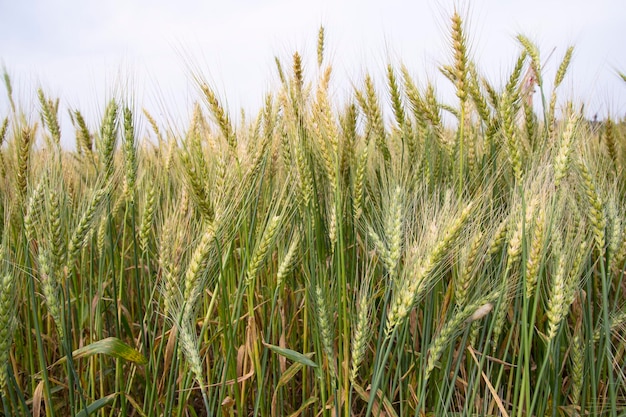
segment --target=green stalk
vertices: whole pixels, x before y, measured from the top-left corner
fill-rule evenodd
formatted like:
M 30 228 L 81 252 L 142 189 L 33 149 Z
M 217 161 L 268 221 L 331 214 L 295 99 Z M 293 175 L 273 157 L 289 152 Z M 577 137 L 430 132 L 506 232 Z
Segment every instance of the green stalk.
M 613 417 L 617 417 L 617 403 L 615 387 L 615 378 L 613 372 L 613 365 L 611 359 L 612 354 L 607 354 L 607 351 L 611 349 L 611 333 L 609 315 L 609 309 L 610 303 L 608 294 L 610 283 L 608 279 L 606 271 L 608 268 L 608 257 L 605 256 L 604 252 L 604 248 L 601 248 L 600 258 L 598 262 L 600 266 L 600 271 L 602 286 L 602 311 L 603 319 L 604 341 L 605 345 L 603 350 L 602 348 L 599 364 L 602 365 L 606 357 L 606 365 L 609 381 L 609 396 L 611 415 Z

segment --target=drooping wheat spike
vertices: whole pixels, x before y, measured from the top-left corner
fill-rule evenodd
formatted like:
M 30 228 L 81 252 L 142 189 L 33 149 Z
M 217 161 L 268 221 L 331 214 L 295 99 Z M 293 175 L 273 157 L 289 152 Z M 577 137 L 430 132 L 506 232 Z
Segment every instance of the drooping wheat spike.
M 366 96 L 363 91 L 360 90 L 355 88 L 354 91 L 354 96 L 358 104 L 362 111 L 365 115 L 367 118 L 368 106 Z
M 186 151 L 182 151 L 180 154 L 180 160 L 184 170 L 185 178 L 187 187 L 190 191 L 194 202 L 205 219 L 210 222 L 213 221 L 215 213 L 213 203 L 204 185 L 205 181 L 194 160 L 195 159 L 202 159 L 202 157 L 198 158 L 194 158 Z
M 247 286 L 251 285 L 255 279 L 259 269 L 264 261 L 270 249 L 274 242 L 274 239 L 278 231 L 278 227 L 280 224 L 281 216 L 276 215 L 272 217 L 267 224 L 259 240 L 252 253 L 252 257 L 250 259 L 246 273 L 245 284 Z
M 465 306 L 470 287 L 473 281 L 474 269 L 479 260 L 479 255 L 483 242 L 483 235 L 482 231 L 478 230 L 472 239 L 470 244 L 467 249 L 463 267 L 460 273 L 455 276 L 456 279 L 454 287 L 454 297 L 456 305 L 461 309 Z
M 486 97 L 488 98 L 490 106 L 495 109 L 497 109 L 501 106 L 499 105 L 500 101 L 500 96 L 492 84 L 485 78 L 481 78 L 480 82 L 487 94 Z M 521 59 L 520 70 L 521 74 L 521 66 L 523 66 L 524 60 Z M 524 59 L 527 55 L 523 54 Z M 519 58 L 517 62 L 520 62 Z
M 236 137 L 233 131 L 229 116 L 220 103 L 214 91 L 206 84 L 202 84 L 201 89 L 209 105 L 209 108 L 214 119 L 221 131 L 224 138 L 228 144 L 232 152 L 236 155 L 237 149 L 237 144 Z
M 163 144 L 164 143 L 164 139 L 160 129 L 157 122 L 154 118 L 148 111 L 147 109 L 143 108 L 142 111 L 157 138 L 159 144 Z
M 458 109 L 450 105 L 444 103 L 440 103 L 439 105 L 442 110 L 444 110 L 454 116 L 456 119 L 460 120 L 461 118 L 461 111 Z
M 177 325 L 180 348 L 188 364 L 192 374 L 193 378 L 201 389 L 203 395 L 205 395 L 204 390 L 205 392 L 202 364 L 202 359 L 199 351 L 197 337 L 193 323 L 189 320 L 185 320 Z
M 557 89 L 563 80 L 567 71 L 567 69 L 570 63 L 573 51 L 573 47 L 569 47 L 558 69 L 555 77 L 553 89 L 550 100 L 546 124 L 548 129 L 548 137 L 553 139 L 556 122 L 555 118 L 555 114 L 557 98 Z
M 336 193 L 337 184 L 336 177 L 336 159 L 338 152 L 338 133 L 334 122 L 327 95 L 327 87 L 330 75 L 330 66 L 324 72 L 317 91 L 315 107 L 316 121 L 313 125 L 313 130 L 318 139 L 317 142 L 331 190 L 333 195 Z
M 476 202 L 469 202 L 463 209 L 454 220 L 450 222 L 448 226 L 445 230 L 440 239 L 434 247 L 433 250 L 429 256 L 431 259 L 429 263 L 435 265 L 441 259 L 442 259 L 456 240 L 468 220 L 470 215 L 472 214 L 476 207 Z
M 357 138 L 358 110 L 354 103 L 349 103 L 347 106 L 341 119 L 342 139 L 340 152 L 341 152 L 340 166 L 339 168 L 342 178 L 347 182 L 353 166 L 355 155 L 355 145 Z
M 9 100 L 10 106 L 12 113 L 16 113 L 16 108 L 15 103 L 13 97 L 13 92 L 11 80 L 7 70 L 5 66 L 3 66 L 3 81 L 7 92 L 7 96 Z
M 6 392 L 8 381 L 8 374 L 7 367 L 10 363 L 10 351 L 13 338 L 13 334 L 16 324 L 16 308 L 15 297 L 16 291 L 15 286 L 16 284 L 14 275 L 11 273 L 7 273 L 1 278 L 0 293 L 0 391 Z
M 399 284 L 396 288 L 391 299 L 389 311 L 387 316 L 385 338 L 389 338 L 397 327 L 404 321 L 416 301 L 427 287 L 428 281 L 432 272 L 446 255 L 457 238 L 468 219 L 474 208 L 474 204 L 470 203 L 463 210 L 454 220 L 450 222 L 430 252 L 423 261 L 418 262 L 414 271 L 410 271 Z
M 571 342 L 570 349 L 569 362 L 571 382 L 569 398 L 572 405 L 579 405 L 582 391 L 584 372 L 584 353 L 585 348 L 581 338 L 580 331 L 577 331 Z
M 5 117 L 0 128 L 0 148 L 1 148 L 5 140 L 8 129 L 9 124 L 9 120 L 8 116 L 6 117 Z M 4 159 L 4 155 L 1 151 L 0 154 L 0 174 L 3 178 L 6 177 L 6 169 Z
M 35 188 L 30 195 L 26 207 L 26 211 L 24 217 L 24 229 L 26 237 L 29 241 L 35 240 L 37 231 L 37 226 L 40 221 L 40 217 L 42 213 L 42 206 L 44 194 L 44 181 L 40 180 Z
M 528 226 L 533 215 L 536 202 L 531 201 L 526 208 L 526 212 L 522 211 L 517 220 L 515 229 L 513 230 L 507 246 L 507 261 L 505 271 L 501 285 L 501 289 L 502 299 L 496 308 L 492 334 L 493 348 L 494 353 L 497 347 L 501 336 L 508 312 L 511 291 L 515 288 L 517 277 L 517 272 L 513 269 L 518 263 L 522 255 L 524 231 Z
M 487 252 L 488 256 L 492 257 L 499 252 L 503 244 L 506 239 L 509 228 L 509 219 L 503 219 L 498 226 L 493 235 L 489 243 Z
M 72 267 L 74 262 L 83 246 L 86 244 L 88 239 L 98 212 L 102 204 L 108 196 L 108 191 L 105 189 L 99 189 L 94 194 L 85 211 L 82 215 L 75 229 L 69 242 L 68 253 L 68 266 Z
M 359 219 L 362 213 L 362 204 L 363 192 L 365 184 L 365 171 L 367 163 L 368 157 L 368 147 L 365 147 L 362 152 L 359 158 L 357 165 L 354 187 L 353 210 L 353 215 L 356 221 Z
M 308 206 L 312 199 L 314 179 L 308 162 L 306 158 L 304 146 L 295 146 L 296 160 L 296 164 L 298 168 L 299 184 L 300 188 L 299 191 L 302 207 L 308 207 Z
M 291 139 L 295 137 L 295 133 L 297 130 L 297 124 L 294 112 L 287 93 L 286 89 L 282 89 L 279 94 L 278 97 L 279 108 L 282 113 L 282 120 L 280 134 L 281 141 L 280 145 L 281 149 L 282 163 L 287 169 L 291 169 L 292 163 Z
M 430 123 L 434 131 L 437 138 L 449 154 L 452 154 L 452 145 L 444 138 L 444 130 L 441 118 L 441 106 L 437 101 L 435 88 L 433 84 L 429 83 L 426 89 L 424 100 L 425 106 L 424 108 L 425 112 L 424 114 L 426 118 Z
M 64 336 L 64 331 L 61 310 L 61 301 L 59 297 L 59 284 L 57 280 L 57 271 L 51 262 L 50 255 L 51 255 L 46 248 L 41 248 L 38 255 L 39 271 L 39 276 L 41 289 L 49 314 L 53 318 L 60 340 L 63 340 Z
M 60 188 L 59 190 L 51 189 L 48 194 L 49 213 L 48 217 L 49 227 L 49 241 L 52 247 L 51 251 L 53 256 L 52 261 L 52 267 L 57 270 L 64 264 L 66 254 L 66 233 L 61 214 L 62 198 L 59 194 L 64 189 Z
M 106 242 L 107 242 L 107 237 L 109 222 L 109 216 L 101 216 L 96 233 L 96 243 L 97 251 L 100 256 L 103 256 Z
M 17 176 L 16 180 L 18 188 L 18 195 L 23 202 L 27 194 L 31 149 L 34 131 L 27 127 L 21 129 L 19 136 L 19 143 L 17 159 Z
M 450 342 L 455 333 L 457 332 L 460 325 L 469 320 L 473 322 L 483 317 L 490 312 L 493 307 L 493 303 L 498 297 L 498 292 L 496 291 L 478 299 L 476 301 L 457 311 L 451 319 L 446 322 L 439 333 L 432 342 L 427 353 L 428 357 L 426 364 L 423 382 L 426 385 L 429 379 L 436 366 L 436 364 L 446 347 L 450 347 Z
M 439 69 L 442 74 L 451 82 L 456 85 L 456 75 L 455 71 L 453 67 L 449 65 L 442 65 Z
M 337 209 L 336 205 L 331 203 L 330 214 L 328 220 L 328 237 L 329 237 L 331 253 L 334 254 L 337 241 Z
M 126 106 L 123 111 L 124 125 L 124 146 L 123 151 L 125 164 L 124 193 L 129 197 L 130 201 L 134 201 L 136 179 L 138 166 L 137 163 L 137 151 L 135 141 L 135 135 L 132 111 Z
M 532 239 L 530 245 L 530 249 L 526 265 L 525 285 L 526 287 L 526 297 L 531 298 L 534 293 L 536 287 L 544 252 L 544 245 L 546 222 L 545 210 L 539 210 L 535 223 Z
M 319 68 L 321 68 L 324 58 L 325 36 L 325 30 L 323 26 L 320 26 L 318 33 L 317 50 L 317 63 Z
M 185 274 L 183 296 L 184 303 L 183 320 L 186 320 L 191 317 L 191 312 L 194 307 L 196 299 L 199 294 L 198 288 L 201 283 L 200 279 L 205 270 L 209 260 L 210 250 L 212 246 L 215 235 L 214 224 L 208 224 L 205 229 L 201 238 L 192 255 Z
M 531 60 L 531 65 L 535 78 L 537 85 L 541 87 L 543 84 L 541 74 L 541 62 L 540 57 L 539 50 L 536 45 L 529 40 L 525 35 L 519 34 L 517 37 L 517 39 L 520 43 Z
M 93 138 L 81 112 L 77 110 L 72 112 L 74 121 L 77 123 L 76 136 L 77 145 L 79 145 L 81 150 L 87 154 L 91 155 L 93 151 Z
M 619 162 L 616 144 L 615 126 L 613 120 L 609 117 L 604 123 L 604 137 L 608 152 L 611 159 L 615 167 L 618 167 L 618 162 Z
M 372 333 L 369 328 L 372 314 L 372 307 L 370 290 L 371 280 L 365 279 L 360 289 L 357 297 L 356 312 L 356 322 L 353 326 L 353 330 L 351 342 L 351 366 L 349 378 L 352 383 L 355 384 L 359 369 L 365 357 L 367 346 Z
M 171 315 L 179 303 L 179 299 L 182 297 L 179 280 L 180 261 L 177 251 L 182 245 L 182 241 L 181 224 L 180 220 L 181 212 L 179 211 L 166 219 L 161 231 L 159 245 L 159 265 L 161 270 L 163 283 L 161 285 L 164 296 L 164 303 L 163 307 L 165 316 Z
M 43 120 L 48 129 L 55 144 L 58 145 L 60 144 L 60 126 L 58 121 L 58 117 L 57 113 L 58 107 L 54 105 L 53 101 L 46 98 L 41 87 L 38 91 L 38 96 L 40 103 Z
M 296 96 L 298 101 L 302 101 L 302 96 L 304 84 L 304 72 L 301 55 L 296 51 L 293 56 L 293 66 L 292 64 L 293 78 L 294 82 L 297 96 Z
M 462 104 L 466 102 L 468 91 L 467 75 L 468 65 L 466 39 L 463 29 L 462 20 L 458 12 L 455 10 L 452 19 L 451 37 L 452 39 L 452 47 L 454 54 L 454 66 L 453 70 L 454 74 L 454 79 L 456 86 L 456 93 Z
M 297 257 L 297 252 L 300 246 L 300 238 L 296 235 L 295 235 L 290 245 L 288 250 L 279 266 L 276 278 L 276 284 L 277 288 L 281 288 L 284 282 L 284 280 L 291 272 L 295 266 Z
M 215 157 L 215 179 L 214 190 L 213 195 L 218 199 L 223 196 L 227 194 L 227 189 L 226 185 L 227 177 L 227 164 L 225 159 L 223 155 L 220 154 Z M 215 217 L 221 217 L 224 209 L 223 204 L 219 204 L 220 201 L 216 202 L 215 213 Z M 260 160 L 260 155 L 256 158 Z M 257 162 L 258 165 L 260 162 Z
M 536 209 L 539 202 L 537 196 L 529 201 L 525 208 L 520 210 L 521 213 L 517 222 L 516 227 L 509 241 L 509 244 L 507 250 L 507 272 L 510 272 L 513 267 L 520 259 L 523 250 L 522 245 L 525 230 L 528 230 L 532 224 L 536 213 Z
M 611 258 L 612 266 L 611 264 L 613 270 L 620 271 L 625 267 L 626 255 L 626 225 L 623 229 L 621 234 L 622 238 L 616 248 L 614 253 Z
M 336 376 L 336 368 L 334 348 L 333 326 L 330 318 L 327 301 L 323 291 L 319 284 L 315 285 L 314 301 L 316 317 L 320 333 L 320 337 L 325 355 L 326 355 L 332 374 Z
M 566 279 L 567 281 L 566 261 L 565 257 L 561 250 L 562 244 L 562 239 L 553 233 L 552 250 L 552 254 L 555 260 L 556 266 L 556 270 L 552 277 L 551 289 L 546 314 L 548 321 L 546 336 L 549 343 L 554 338 L 561 322 L 569 305 L 566 306 Z
M 565 290 L 565 299 L 566 311 L 574 302 L 579 294 L 581 283 L 581 278 L 583 275 L 583 271 L 584 263 L 587 259 L 590 251 L 590 244 L 584 239 L 577 245 L 575 243 L 571 246 L 577 246 L 574 256 L 573 261 L 568 269 L 568 275 Z M 573 238 L 570 242 L 577 242 Z
M 157 196 L 157 189 L 154 182 L 151 180 L 149 185 L 144 208 L 139 229 L 139 239 L 141 248 L 143 252 L 147 251 L 155 213 L 158 199 Z
M 175 140 L 169 140 L 166 151 L 164 153 L 164 168 L 165 172 L 170 173 L 173 171 L 173 167 L 175 158 L 178 154 L 177 149 L 178 151 L 177 145 Z
M 554 161 L 554 176 L 555 188 L 559 189 L 561 181 L 565 178 L 568 173 L 571 161 L 571 153 L 573 149 L 573 142 L 578 124 L 580 119 L 578 115 L 573 114 L 568 118 L 566 126 L 561 137 L 561 143 L 559 147 L 558 153 Z
M 118 215 L 117 214 L 121 212 L 125 205 L 127 200 L 127 196 L 125 192 L 127 190 L 123 189 L 121 194 L 115 198 L 115 202 L 108 213 L 107 214 L 114 218 Z
M 392 195 L 389 205 L 389 210 L 385 222 L 385 236 L 388 243 L 388 250 L 386 254 L 387 258 L 385 260 L 389 273 L 395 277 L 401 254 L 403 235 L 403 214 L 402 191 L 401 187 L 397 186 Z
M 382 155 L 386 163 L 390 163 L 391 155 L 387 143 L 387 137 L 382 117 L 382 113 L 374 86 L 373 81 L 369 75 L 366 75 L 365 82 L 365 91 L 366 107 L 362 109 L 367 116 L 368 124 L 368 129 L 375 139 L 375 143 L 379 151 Z
M 469 77 L 468 80 L 468 91 L 478 114 L 483 123 L 487 124 L 491 123 L 491 116 L 487 102 L 485 98 L 480 89 L 479 79 L 474 65 L 469 65 L 468 72 Z
M 611 332 L 624 329 L 623 328 L 626 323 L 626 311 L 622 311 L 612 315 L 609 319 L 609 328 Z M 601 336 L 601 330 L 604 328 L 600 322 L 596 327 L 593 334 L 593 338 L 594 342 L 599 341 Z
M 271 139 L 274 133 L 276 126 L 277 119 L 276 118 L 276 107 L 274 98 L 273 94 L 266 94 L 263 110 L 262 112 L 263 120 L 263 136 L 268 139 Z
M 606 204 L 607 229 L 606 235 L 608 238 L 607 247 L 609 255 L 612 259 L 618 248 L 622 240 L 622 222 L 616 206 L 614 199 L 609 198 Z
M 405 123 L 405 114 L 400 91 L 396 78 L 395 73 L 391 64 L 387 64 L 387 80 L 391 102 L 392 107 L 395 119 L 398 129 L 402 130 Z
M 282 86 L 286 87 L 287 85 L 287 80 L 280 59 L 276 56 L 275 55 L 274 60 L 277 69 L 278 75 L 281 82 Z
M 537 127 L 538 125 L 537 121 L 537 117 L 535 113 L 531 103 L 525 101 L 522 103 L 524 115 L 524 125 L 527 141 L 533 151 L 536 146 L 536 140 L 538 131 Z
M 574 46 L 569 46 L 567 49 L 562 61 L 561 62 L 557 71 L 554 82 L 554 88 L 557 88 L 562 82 L 566 74 L 569 67 L 574 50 Z
M 117 138 L 117 133 L 118 105 L 114 99 L 110 101 L 105 110 L 105 114 L 101 128 L 101 146 L 98 147 L 99 152 L 102 159 L 102 164 L 105 174 L 105 180 L 107 181 L 111 179 L 114 171 L 114 154 Z
M 606 217 L 605 217 L 603 201 L 597 191 L 594 180 L 585 162 L 580 160 L 578 164 L 582 179 L 582 187 L 588 203 L 588 207 L 587 216 L 592 226 L 593 235 L 596 243 L 597 248 L 601 253 L 604 251 L 606 242 Z
M 517 60 L 513 70 L 505 87 L 505 93 L 510 96 L 514 96 L 516 91 L 520 88 L 520 79 L 522 75 L 522 71 L 524 67 L 524 64 L 528 55 L 526 51 L 523 51 L 519 56 Z M 490 91 L 490 95 L 495 94 L 499 97 L 494 89 L 492 94 Z M 500 103 L 500 98 L 495 101 Z
M 390 275 L 391 275 L 394 269 L 394 266 L 389 264 L 389 260 L 390 258 L 388 249 L 386 245 L 378 234 L 374 230 L 371 226 L 368 226 L 368 235 L 372 242 L 374 247 L 378 253 Z
M 402 65 L 401 69 L 402 75 L 405 94 L 411 106 L 412 111 L 416 118 L 420 115 L 425 114 L 425 110 L 426 106 L 422 97 L 415 83 L 410 75 L 408 70 L 406 66 Z
M 509 94 L 506 90 L 504 96 L 502 99 L 502 106 L 503 132 L 507 146 L 509 159 L 515 178 L 519 184 L 522 178 L 522 160 L 520 148 L 518 141 L 515 123 L 515 118 L 517 113 L 515 105 L 516 98 L 514 94 Z

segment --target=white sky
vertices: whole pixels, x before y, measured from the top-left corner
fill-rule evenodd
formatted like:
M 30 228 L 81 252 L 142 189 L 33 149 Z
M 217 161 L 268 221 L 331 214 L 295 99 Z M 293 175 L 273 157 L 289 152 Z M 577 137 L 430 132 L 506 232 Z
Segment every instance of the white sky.
M 103 1 L 0 0 L 0 61 L 11 75 L 16 96 L 26 111 L 37 111 L 36 89 L 41 86 L 49 96 L 60 97 L 64 118 L 67 108 L 78 108 L 87 115 L 92 129 L 98 125 L 97 116 L 113 93 L 133 96 L 137 108 L 145 107 L 155 115 L 184 126 L 192 102 L 200 97 L 192 79 L 190 67 L 200 72 L 227 102 L 237 120 L 240 107 L 255 113 L 265 93 L 278 83 L 273 58 L 278 55 L 289 68 L 291 54 L 297 50 L 306 57 L 308 77 L 315 76 L 317 30 L 322 23 L 326 30 L 326 57 L 334 66 L 334 87 L 338 94 L 348 91 L 353 83 L 360 85 L 366 70 L 378 78 L 381 88 L 386 64 L 404 62 L 418 81 L 436 80 L 440 97 L 452 104 L 454 99 L 447 82 L 438 76 L 437 65 L 450 62 L 449 37 L 449 17 L 455 4 L 464 13 L 472 58 L 477 62 L 479 70 L 498 86 L 509 73 L 520 50 L 514 35 L 523 32 L 540 46 L 543 59 L 555 51 L 546 62 L 547 79 L 552 79 L 567 46 L 573 43 L 576 48 L 570 71 L 561 88 L 560 97 L 586 103 L 586 113 L 623 117 L 626 113 L 626 85 L 617 75 L 617 69 L 626 73 L 626 2 L 622 0 L 480 0 L 469 2 L 436 0 L 414 1 L 325 0 L 317 1 L 272 0 L 266 1 L 119 0 Z M 73 145 L 75 135 L 65 119 L 62 133 L 64 143 Z M 3 86 L 0 90 L 0 116 L 6 114 L 8 104 Z

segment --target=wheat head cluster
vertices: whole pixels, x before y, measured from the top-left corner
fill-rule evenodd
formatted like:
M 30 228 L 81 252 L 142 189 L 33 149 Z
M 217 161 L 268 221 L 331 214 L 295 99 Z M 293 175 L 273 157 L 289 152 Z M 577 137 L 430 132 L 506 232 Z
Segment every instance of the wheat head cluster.
M 562 51 L 556 73 L 544 68 L 540 49 L 527 36 L 517 36 L 518 58 L 503 82 L 486 79 L 469 52 L 463 17 L 454 12 L 449 23 L 450 59 L 439 67 L 457 94 L 447 103 L 434 86 L 401 64 L 389 63 L 383 84 L 366 73 L 342 102 L 333 93 L 333 66 L 326 61 L 324 28 L 318 32 L 317 64 L 306 68 L 301 54 L 276 61 L 278 87 L 267 94 L 259 112 L 234 121 L 216 91 L 198 77 L 198 99 L 186 129 L 176 129 L 126 97 L 111 97 L 99 121 L 88 121 L 78 109 L 66 109 L 40 89 L 36 106 L 25 105 L 14 97 L 10 75 L 3 73 L 9 112 L 0 119 L 0 253 L 0 396 L 5 416 L 461 416 L 618 416 L 626 412 L 626 180 L 626 122 L 613 115 L 590 122 L 582 105 L 559 99 L 559 87 L 566 78 L 574 48 Z M 68 112 L 74 129 L 61 129 L 60 112 Z M 62 138 L 76 137 L 74 150 L 61 146 Z

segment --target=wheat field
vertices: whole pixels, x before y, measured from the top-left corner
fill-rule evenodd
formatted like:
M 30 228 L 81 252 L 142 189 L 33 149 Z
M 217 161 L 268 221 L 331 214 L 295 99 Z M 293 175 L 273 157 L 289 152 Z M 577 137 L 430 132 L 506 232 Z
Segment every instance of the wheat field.
M 78 109 L 59 109 L 59 101 L 39 89 L 37 106 L 19 104 L 12 91 L 10 74 L 3 74 L 9 108 L 0 128 L 0 211 L 2 215 L 0 289 L 0 392 L 5 416 L 536 416 L 617 416 L 626 413 L 626 216 L 626 123 L 615 116 L 594 124 L 586 119 L 582 104 L 559 102 L 559 86 L 568 75 L 573 47 L 563 53 L 556 74 L 543 71 L 540 50 L 525 35 L 516 37 L 519 56 L 502 86 L 486 81 L 468 52 L 464 21 L 457 12 L 450 17 L 450 59 L 439 68 L 456 90 L 455 102 L 443 103 L 434 84 L 423 84 L 402 64 L 389 63 L 383 89 L 367 74 L 342 103 L 329 93 L 333 66 L 324 59 L 324 28 L 319 31 L 316 67 L 305 70 L 301 55 L 275 60 L 280 87 L 268 93 L 258 113 L 235 124 L 212 87 L 199 80 L 198 100 L 186 130 L 177 132 L 136 103 L 113 96 L 99 121 L 87 121 Z M 59 112 L 69 112 L 74 130 L 61 132 Z M 61 146 L 61 136 L 77 140 L 72 151 Z

